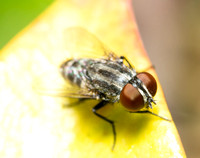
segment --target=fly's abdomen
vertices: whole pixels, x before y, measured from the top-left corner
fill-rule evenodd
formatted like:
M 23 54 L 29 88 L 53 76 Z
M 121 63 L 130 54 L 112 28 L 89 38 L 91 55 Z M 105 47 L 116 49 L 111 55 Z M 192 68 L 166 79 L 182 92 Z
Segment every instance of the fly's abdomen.
M 69 60 L 62 64 L 61 67 L 61 72 L 64 78 L 70 81 L 74 84 L 75 84 L 80 87 L 84 86 L 82 85 L 85 81 L 85 63 L 84 59 L 80 60 Z

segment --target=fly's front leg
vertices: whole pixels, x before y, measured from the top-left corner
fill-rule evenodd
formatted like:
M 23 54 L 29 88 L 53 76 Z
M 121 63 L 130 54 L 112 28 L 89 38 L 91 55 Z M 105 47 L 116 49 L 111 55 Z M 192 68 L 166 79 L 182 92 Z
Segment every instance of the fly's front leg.
M 124 60 L 128 63 L 129 67 L 129 68 L 133 69 L 133 68 L 130 63 L 125 56 L 120 56 L 121 61 L 122 59 L 122 64 Z
M 158 117 L 166 121 L 172 121 L 170 119 L 163 117 L 150 111 L 146 110 L 145 111 L 141 111 L 129 112 L 132 113 L 137 113 L 150 114 L 154 116 Z
M 112 149 L 113 150 L 115 146 L 116 142 L 116 131 L 114 123 L 114 121 L 110 120 L 98 113 L 97 114 L 97 110 L 98 110 L 105 106 L 108 102 L 106 101 L 102 101 L 96 105 L 92 110 L 94 114 L 107 122 L 111 124 L 113 132 L 114 139 Z
M 128 60 L 125 56 L 120 56 L 121 61 L 122 59 L 122 64 L 124 60 L 128 63 L 129 67 L 129 68 L 133 69 L 133 68 Z M 136 73 L 145 72 L 151 69 L 155 69 L 155 67 L 156 66 L 152 65 L 147 68 L 141 71 L 140 71 Z

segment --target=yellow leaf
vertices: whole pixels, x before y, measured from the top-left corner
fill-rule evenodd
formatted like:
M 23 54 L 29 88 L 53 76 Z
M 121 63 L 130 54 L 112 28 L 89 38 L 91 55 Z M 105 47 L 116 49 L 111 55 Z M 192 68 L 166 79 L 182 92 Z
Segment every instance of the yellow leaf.
M 142 44 L 132 11 L 130 1 L 126 0 L 63 0 L 57 0 L 38 18 L 8 43 L 2 50 L 0 54 L 0 117 L 0 157 L 69 157 L 166 157 L 186 157 L 177 131 L 173 121 L 169 122 L 147 114 L 130 114 L 119 102 L 113 106 L 109 105 L 100 111 L 102 115 L 106 116 L 115 122 L 117 134 L 117 141 L 114 151 L 111 150 L 113 139 L 112 129 L 110 125 L 93 114 L 91 109 L 98 101 L 86 101 L 70 108 L 64 108 L 66 104 L 72 103 L 71 99 L 49 96 L 45 96 L 38 93 L 35 88 L 39 88 L 45 86 L 50 89 L 63 88 L 66 84 L 59 72 L 59 65 L 68 58 L 81 56 L 81 52 L 71 54 L 66 50 L 66 45 L 70 45 L 70 41 L 65 39 L 67 38 L 66 29 L 74 26 L 84 28 L 95 35 L 102 42 L 118 55 L 124 55 L 135 67 L 138 72 L 147 69 L 151 64 Z M 158 104 L 153 106 L 153 112 L 170 119 L 171 117 L 160 84 L 153 68 L 147 71 L 156 77 L 158 85 L 158 89 L 155 99 Z M 96 55 L 101 54 L 97 50 Z

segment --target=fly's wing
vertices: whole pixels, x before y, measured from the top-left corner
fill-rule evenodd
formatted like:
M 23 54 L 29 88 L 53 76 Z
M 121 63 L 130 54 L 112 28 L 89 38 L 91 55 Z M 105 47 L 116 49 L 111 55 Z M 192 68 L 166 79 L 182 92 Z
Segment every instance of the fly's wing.
M 121 62 L 122 60 L 115 54 L 111 51 L 97 38 L 93 34 L 89 32 L 85 29 L 80 27 L 70 27 L 65 30 L 64 33 L 63 37 L 64 45 L 65 50 L 70 54 L 71 54 L 71 58 L 105 58 L 109 60 L 117 61 Z M 88 89 L 84 88 L 75 87 L 70 82 L 69 84 L 66 80 L 65 86 L 58 86 L 55 88 L 51 88 L 53 82 L 54 84 L 55 85 L 59 85 L 54 82 L 62 78 L 61 76 L 57 76 L 57 77 L 52 83 L 52 80 L 47 86 L 43 86 L 49 81 L 49 78 L 52 78 L 52 75 L 49 77 L 45 75 L 46 77 L 42 83 L 41 86 L 36 86 L 36 89 L 39 94 L 51 96 L 65 97 L 76 98 L 82 98 L 95 99 L 99 97 L 98 94 L 95 94 L 89 91 Z M 54 72 L 54 77 L 56 77 L 55 73 Z M 67 61 L 62 61 L 65 62 Z M 51 74 L 53 73 L 48 73 Z M 46 88 L 41 88 L 44 87 Z
M 38 94 L 42 96 L 50 96 L 57 97 L 76 98 L 80 98 L 91 99 L 95 99 L 99 96 L 85 88 L 81 88 L 73 84 L 72 84 L 68 81 L 63 79 L 61 75 L 58 70 L 50 69 L 53 71 L 51 72 L 46 73 L 41 76 L 40 76 L 37 78 L 32 86 L 32 89 Z M 54 72 L 53 74 L 52 76 L 52 72 Z
M 46 96 L 60 97 L 73 98 L 88 99 L 96 99 L 98 96 L 97 95 L 90 92 L 86 90 L 80 89 L 71 89 L 71 87 L 70 87 L 66 89 L 37 89 L 38 94 L 40 94 Z
M 63 41 L 65 42 L 65 48 L 72 56 L 72 58 L 102 58 L 104 55 L 104 58 L 115 60 L 119 59 L 113 52 L 106 47 L 105 46 L 97 37 L 85 29 L 81 27 L 70 27 L 64 31 L 64 37 Z
M 122 63 L 129 67 L 134 68 L 128 61 L 128 60 L 121 59 L 112 51 L 101 42 L 96 36 L 85 29 L 81 27 L 70 27 L 64 31 L 64 37 L 63 41 L 65 42 L 65 49 L 72 55 L 71 58 L 105 58 L 109 60 L 116 61 L 120 63 Z

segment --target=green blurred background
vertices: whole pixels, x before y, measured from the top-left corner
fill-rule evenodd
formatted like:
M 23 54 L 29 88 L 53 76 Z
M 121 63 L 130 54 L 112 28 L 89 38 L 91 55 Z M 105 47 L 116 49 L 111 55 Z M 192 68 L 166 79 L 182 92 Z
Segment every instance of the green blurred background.
M 52 0 L 0 0 L 0 49 L 17 33 L 21 30 L 35 18 L 50 4 L 54 1 Z
M 199 95 L 200 83 L 200 17 L 200 0 L 169 0 L 165 1 L 159 0 L 133 0 L 133 3 L 135 14 L 143 41 L 146 49 L 155 67 L 165 93 L 168 104 L 174 120 L 179 131 L 187 156 L 192 158 L 199 157 L 200 153 L 200 99 Z M 53 2 L 53 0 L 4 0 L 6 1 L 1 0 L 0 5 L 0 49 L 15 35 L 26 26 Z

